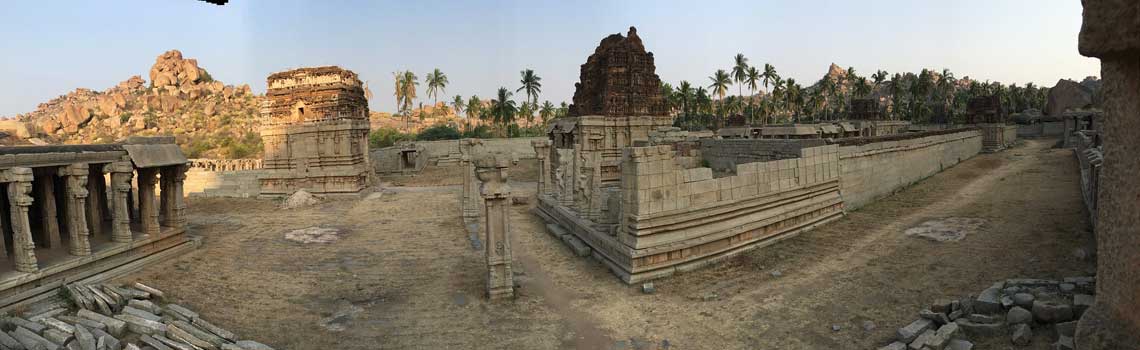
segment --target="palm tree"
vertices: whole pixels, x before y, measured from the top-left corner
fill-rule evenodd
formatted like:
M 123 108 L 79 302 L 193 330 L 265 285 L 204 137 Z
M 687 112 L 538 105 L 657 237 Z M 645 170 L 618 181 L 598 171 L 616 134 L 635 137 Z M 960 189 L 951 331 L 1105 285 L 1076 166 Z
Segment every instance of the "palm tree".
M 765 88 L 765 92 L 767 95 L 768 91 L 769 82 L 774 80 L 778 77 L 777 73 L 775 69 L 771 64 L 765 63 L 763 72 L 762 72 L 761 76 L 763 79 L 763 84 Z
M 556 113 L 555 109 L 556 109 L 554 105 L 549 101 L 545 101 L 540 108 L 539 113 L 544 125 Z
M 468 119 L 474 119 L 480 116 L 482 111 L 483 107 L 482 103 L 478 97 L 473 95 L 468 99 L 467 103 L 466 114 Z
M 667 109 L 668 113 L 673 114 L 679 103 L 677 94 L 674 93 L 673 88 L 669 83 L 662 81 L 660 83 L 660 92 L 666 104 Z
M 513 122 L 518 110 L 516 103 L 511 99 L 512 94 L 506 87 L 500 87 L 497 94 L 497 99 L 493 99 L 491 102 L 490 112 L 493 122 L 502 126 L 502 130 L 505 134 L 507 126 Z
M 520 83 L 523 85 L 515 91 L 518 92 L 525 90 L 528 98 L 527 101 L 531 101 L 532 103 L 537 104 L 538 95 L 541 93 L 541 77 L 535 74 L 532 69 L 527 69 L 520 72 L 521 78 Z
M 732 76 L 738 87 L 738 94 L 742 99 L 742 88 L 743 82 L 748 78 L 748 60 L 742 53 L 738 53 L 734 58 L 734 66 L 732 69 Z
M 708 86 L 718 98 L 722 107 L 721 110 L 723 113 L 723 105 L 728 86 L 733 84 L 732 83 L 731 79 L 726 71 L 722 69 L 718 69 L 709 79 L 713 82 Z
M 872 75 L 873 81 L 874 82 L 873 87 L 876 90 L 878 90 L 886 80 L 888 77 L 888 72 L 882 70 L 878 70 L 875 74 Z
M 397 103 L 400 107 L 401 112 L 405 118 L 407 127 L 410 128 L 410 109 L 416 97 L 416 88 L 418 85 L 417 77 L 411 70 L 407 71 L 394 73 L 395 79 L 395 94 L 397 98 Z
M 447 76 L 437 68 L 426 75 L 425 79 L 427 83 L 427 95 L 433 98 L 433 107 L 438 104 L 437 97 L 438 93 L 444 92 L 445 87 L 449 82 Z
M 748 67 L 747 74 L 745 81 L 750 89 L 751 95 L 754 95 L 756 90 L 758 89 L 758 84 L 761 78 L 761 75 L 759 71 L 756 67 Z M 754 114 L 754 111 L 752 107 L 753 103 L 753 98 L 750 96 L 748 103 L 751 114 Z M 750 115 L 750 123 L 754 121 L 754 116 L 755 115 Z
M 865 98 L 871 91 L 871 86 L 868 81 L 865 77 L 856 77 L 854 85 L 854 95 L 860 98 Z
M 693 105 L 693 89 L 691 85 L 688 81 L 682 81 L 677 88 L 677 96 L 678 94 L 681 102 L 682 113 L 687 116 L 692 113 Z
M 452 107 L 454 112 L 456 116 L 462 115 L 462 111 L 465 105 L 463 98 L 459 95 L 455 95 L 452 102 Z

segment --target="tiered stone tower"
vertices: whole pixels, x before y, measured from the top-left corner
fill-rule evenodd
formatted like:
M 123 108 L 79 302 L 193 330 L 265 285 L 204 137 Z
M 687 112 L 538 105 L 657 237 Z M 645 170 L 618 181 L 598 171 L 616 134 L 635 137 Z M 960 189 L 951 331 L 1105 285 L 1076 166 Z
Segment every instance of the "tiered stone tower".
M 267 173 L 260 179 L 262 196 L 284 196 L 300 189 L 319 194 L 356 194 L 367 186 L 371 169 L 368 163 L 368 151 L 367 136 L 369 129 L 367 102 L 361 82 L 355 73 L 335 66 L 303 68 L 272 74 L 267 79 L 268 88 L 262 109 L 263 127 L 261 131 L 264 147 L 263 166 Z

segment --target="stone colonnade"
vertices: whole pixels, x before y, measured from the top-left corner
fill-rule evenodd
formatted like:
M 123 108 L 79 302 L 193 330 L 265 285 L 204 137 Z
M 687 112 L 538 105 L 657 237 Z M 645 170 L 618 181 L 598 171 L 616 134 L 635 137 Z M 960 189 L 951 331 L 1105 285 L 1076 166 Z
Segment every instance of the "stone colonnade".
M 484 230 L 486 234 L 485 240 L 486 260 L 488 271 L 487 288 L 488 298 L 493 300 L 514 298 L 514 287 L 512 267 L 512 253 L 510 239 L 510 197 L 511 189 L 507 182 L 510 159 L 500 154 L 487 153 L 479 155 L 474 161 L 476 169 L 476 175 L 481 182 L 480 194 L 485 202 L 485 221 Z
M 180 165 L 136 169 L 130 160 L 125 159 L 107 163 L 75 163 L 58 166 L 32 167 L 13 167 L 0 169 L 0 181 L 7 197 L 1 200 L 8 205 L 0 207 L 8 212 L 0 214 L 0 256 L 13 261 L 15 271 L 30 273 L 38 272 L 43 259 L 38 259 L 36 249 L 62 249 L 66 238 L 66 254 L 73 256 L 87 256 L 96 251 L 94 240 L 99 237 L 110 243 L 127 243 L 160 234 L 162 227 L 182 229 L 186 224 L 182 188 L 188 166 Z M 138 175 L 139 215 L 132 215 L 131 204 L 132 178 L 137 169 Z M 132 219 L 138 223 L 143 234 L 136 237 L 131 230 Z M 161 176 L 161 202 L 156 202 L 155 185 L 159 183 L 157 176 Z M 104 230 L 103 222 L 109 222 L 108 230 Z M 110 186 L 106 183 L 109 174 Z
M 1100 58 L 1103 89 L 1104 112 L 1103 137 L 1104 158 L 1097 200 L 1096 234 L 1098 257 L 1096 302 L 1081 318 L 1076 331 L 1075 344 L 1078 349 L 1140 349 L 1140 278 L 1140 178 L 1136 175 L 1140 167 L 1140 63 L 1140 5 L 1133 1 L 1115 0 L 1083 0 L 1083 22 L 1079 38 L 1079 50 L 1082 55 Z

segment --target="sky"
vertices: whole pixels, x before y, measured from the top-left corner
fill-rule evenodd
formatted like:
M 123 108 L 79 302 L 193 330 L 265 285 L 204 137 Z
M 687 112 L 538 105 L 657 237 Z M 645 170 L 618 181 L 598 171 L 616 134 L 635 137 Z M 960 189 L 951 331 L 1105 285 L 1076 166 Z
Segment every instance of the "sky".
M 145 78 L 157 55 L 176 48 L 225 84 L 249 84 L 256 93 L 264 93 L 267 75 L 296 67 L 335 65 L 357 72 L 374 94 L 370 109 L 394 112 L 393 71 L 412 70 L 421 78 L 437 67 L 451 80 L 439 99 L 450 101 L 454 95 L 492 97 L 499 87 L 519 88 L 519 71 L 530 68 L 543 78 L 540 101 L 570 102 L 581 65 L 604 37 L 635 26 L 647 49 L 654 54 L 658 76 L 673 85 L 683 80 L 706 86 L 714 70 L 731 68 L 734 54 L 743 53 L 753 65 L 773 64 L 780 75 L 807 85 L 821 78 L 831 63 L 853 68 L 864 77 L 880 69 L 893 73 L 948 68 L 958 77 L 1051 87 L 1057 80 L 1099 75 L 1099 61 L 1078 55 L 1076 43 L 1082 17 L 1079 0 L 961 0 L 951 1 L 877 0 L 840 0 L 642 1 L 638 0 L 516 1 L 464 1 L 232 0 L 225 7 L 194 0 L 60 1 L 11 1 L 0 15 L 0 117 L 33 111 L 38 104 L 81 87 L 102 91 L 136 74 Z M 430 102 L 421 84 L 418 101 Z

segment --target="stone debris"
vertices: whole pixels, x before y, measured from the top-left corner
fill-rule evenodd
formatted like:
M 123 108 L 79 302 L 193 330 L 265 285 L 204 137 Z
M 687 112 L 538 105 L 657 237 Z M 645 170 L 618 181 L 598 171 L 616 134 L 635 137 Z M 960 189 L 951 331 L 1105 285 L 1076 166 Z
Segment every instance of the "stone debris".
M 1062 280 L 1019 278 L 1006 280 L 989 286 L 976 296 L 972 295 L 959 299 L 945 298 L 936 300 L 925 309 L 919 311 L 917 320 L 898 330 L 894 342 L 879 348 L 883 350 L 913 349 L 918 350 L 973 350 L 974 344 L 969 340 L 1006 337 L 1016 346 L 1028 346 L 1032 340 L 1034 327 L 1039 330 L 1053 328 L 1059 339 L 1050 345 L 1052 349 L 1073 349 L 1073 337 L 1078 319 L 1095 301 L 1096 277 L 1069 277 Z
M 644 283 L 642 286 L 642 292 L 645 294 L 654 294 L 656 291 L 654 284 L 651 282 L 647 282 L 649 283 Z
M 285 239 L 303 244 L 316 243 L 331 243 L 339 239 L 340 230 L 334 228 L 316 227 L 310 227 L 287 232 L 285 235 Z
M 283 209 L 293 209 L 315 205 L 320 203 L 320 199 L 305 190 L 297 190 L 283 201 L 280 207 Z
M 985 224 L 985 220 L 976 218 L 966 218 L 953 217 L 927 221 L 919 225 L 906 230 L 904 234 L 908 236 L 915 236 L 924 238 L 938 242 L 956 242 L 962 240 L 970 233 L 976 232 L 981 226 Z
M 176 304 L 158 302 L 164 293 L 158 289 L 139 283 L 129 286 L 114 286 L 106 284 L 84 285 L 72 284 L 62 287 L 71 304 L 67 307 L 31 305 L 21 317 L 12 316 L 0 318 L 0 329 L 8 331 L 0 333 L 0 349 L 103 350 L 221 350 L 225 349 L 244 350 L 273 350 L 269 346 L 255 341 L 241 340 L 233 333 L 206 321 L 195 310 Z M 108 310 L 116 310 L 108 314 L 103 313 Z M 96 300 L 103 301 L 102 307 Z
M 862 327 L 864 331 L 869 332 L 874 331 L 877 327 L 877 326 L 873 321 L 867 320 L 862 323 Z

